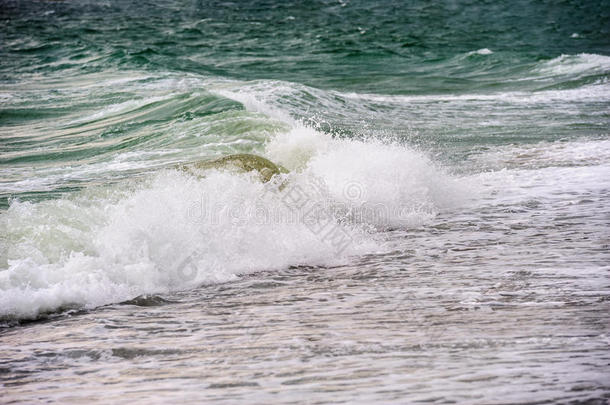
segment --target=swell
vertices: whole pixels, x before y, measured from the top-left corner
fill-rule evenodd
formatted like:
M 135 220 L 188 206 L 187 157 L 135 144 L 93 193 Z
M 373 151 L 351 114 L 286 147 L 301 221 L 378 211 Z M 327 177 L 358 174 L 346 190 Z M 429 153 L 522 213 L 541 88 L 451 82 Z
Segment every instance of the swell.
M 40 82 L 26 91 L 19 90 L 27 85 L 6 87 L 4 95 L 10 102 L 3 107 L 0 122 L 4 131 L 0 160 L 3 178 L 0 182 L 0 197 L 6 207 L 9 198 L 22 198 L 33 192 L 52 192 L 67 188 L 79 188 L 102 181 L 117 180 L 183 162 L 231 153 L 249 152 L 261 147 L 264 140 L 281 128 L 282 124 L 245 111 L 242 105 L 230 99 L 219 97 L 206 91 L 206 78 L 165 75 L 152 77 L 136 72 L 119 75 L 110 72 L 102 75 L 85 75 L 70 81 L 57 79 Z
M 0 186 L 2 206 L 7 207 L 9 197 L 27 198 L 28 193 L 81 187 L 102 178 L 126 178 L 136 173 L 154 170 L 181 162 L 233 153 L 261 152 L 265 141 L 297 121 L 333 136 L 356 138 L 372 137 L 396 140 L 449 156 L 447 152 L 465 143 L 530 142 L 595 135 L 607 122 L 609 57 L 591 54 L 565 55 L 531 64 L 513 80 L 502 79 L 514 85 L 509 91 L 400 95 L 369 94 L 320 89 L 296 83 L 272 80 L 246 82 L 198 75 L 156 74 L 137 72 L 87 74 L 66 80 L 57 77 L 34 81 L 25 77 L 22 83 L 4 86 L 1 124 L 4 132 L 0 160 L 5 179 Z M 454 56 L 449 63 L 471 72 L 480 71 L 467 63 L 482 64 L 486 59 L 498 57 L 494 64 L 503 59 L 499 52 L 483 48 Z M 586 113 L 574 115 L 574 106 Z M 545 125 L 550 119 L 555 123 L 551 126 Z

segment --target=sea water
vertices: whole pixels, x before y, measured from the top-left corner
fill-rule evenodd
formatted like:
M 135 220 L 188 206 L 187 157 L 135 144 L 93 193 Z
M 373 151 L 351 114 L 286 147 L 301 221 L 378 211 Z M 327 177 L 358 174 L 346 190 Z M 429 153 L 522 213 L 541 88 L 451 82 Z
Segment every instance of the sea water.
M 204 403 L 605 403 L 610 397 L 610 137 L 610 4 L 606 1 L 544 2 L 420 2 L 308 1 L 304 2 L 102 1 L 1 1 L 0 6 L 0 381 L 2 402 Z M 288 170 L 265 184 L 254 174 L 214 168 L 199 174 L 178 170 L 178 166 L 238 153 L 261 155 Z

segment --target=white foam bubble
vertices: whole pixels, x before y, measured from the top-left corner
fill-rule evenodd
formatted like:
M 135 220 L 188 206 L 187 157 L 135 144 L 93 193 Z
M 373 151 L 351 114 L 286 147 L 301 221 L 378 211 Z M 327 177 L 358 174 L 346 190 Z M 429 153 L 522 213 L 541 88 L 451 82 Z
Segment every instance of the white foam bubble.
M 345 257 L 378 246 L 363 236 L 359 229 L 332 221 L 327 228 L 348 236 L 347 244 L 338 250 L 337 240 L 326 234 L 313 232 L 302 218 L 303 213 L 288 204 L 285 195 L 277 192 L 265 192 L 264 186 L 249 175 L 214 172 L 201 179 L 171 170 L 155 176 L 149 183 L 137 186 L 131 191 L 128 185 L 104 192 L 88 190 L 75 199 L 62 199 L 35 204 L 14 202 L 3 216 L 8 228 L 6 269 L 0 272 L 0 314 L 4 316 L 30 317 L 68 305 L 92 307 L 128 299 L 140 294 L 159 293 L 193 287 L 202 283 L 227 281 L 240 274 L 261 270 L 271 270 L 299 264 L 339 264 Z
M 281 135 L 272 140 L 267 147 L 268 154 L 290 167 L 301 168 L 303 172 L 323 181 L 327 186 L 333 201 L 340 203 L 362 216 L 361 221 L 377 226 L 415 226 L 427 221 L 442 209 L 459 204 L 462 200 L 464 193 L 457 181 L 440 169 L 424 154 L 404 145 L 388 143 L 373 139 L 366 140 L 334 139 L 319 133 L 309 128 L 298 127 L 288 134 Z
M 291 170 L 299 169 L 303 169 L 314 155 L 325 152 L 334 142 L 332 138 L 318 132 L 313 129 L 299 124 L 295 124 L 290 131 L 279 134 L 272 139 L 266 146 L 266 154 L 271 160 L 276 162 Z
M 475 51 L 471 51 L 466 54 L 468 55 L 472 55 L 476 54 L 481 55 L 485 55 L 494 54 L 492 53 L 494 52 L 487 48 L 483 48 Z

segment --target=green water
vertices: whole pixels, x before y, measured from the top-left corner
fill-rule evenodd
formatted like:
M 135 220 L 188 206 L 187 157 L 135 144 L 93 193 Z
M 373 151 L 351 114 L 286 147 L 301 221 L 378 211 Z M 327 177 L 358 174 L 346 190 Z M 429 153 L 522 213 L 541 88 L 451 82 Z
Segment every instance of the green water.
M 563 54 L 592 53 L 605 55 L 609 52 L 608 35 L 609 17 L 607 1 L 538 2 L 397 2 L 385 1 L 376 3 L 327 1 L 311 2 L 105 2 L 4 2 L 2 9 L 3 62 L 2 77 L 9 83 L 15 83 L 30 75 L 77 75 L 115 70 L 145 70 L 151 72 L 178 72 L 243 80 L 262 79 L 284 80 L 322 88 L 364 91 L 387 94 L 433 93 L 505 88 L 509 80 L 517 78 L 534 63 Z M 482 48 L 492 49 L 497 55 L 461 63 L 454 56 Z
M 515 105 L 493 96 L 485 102 L 486 115 L 494 125 L 480 122 L 481 101 L 457 103 L 442 97 L 393 103 L 389 100 L 355 100 L 344 97 L 348 93 L 415 96 L 428 95 L 465 95 L 574 90 L 589 86 L 604 96 L 608 74 L 609 34 L 610 19 L 608 2 L 458 2 L 281 2 L 29 2 L 1 2 L 0 56 L 2 152 L 0 160 L 8 186 L 25 174 L 37 176 L 37 170 L 107 162 L 115 153 L 178 150 L 171 162 L 186 160 L 193 150 L 218 141 L 226 145 L 204 153 L 222 154 L 231 151 L 250 151 L 278 127 L 278 123 L 245 111 L 241 104 L 209 91 L 220 86 L 248 90 L 255 79 L 267 103 L 276 103 L 292 116 L 331 134 L 351 137 L 368 136 L 403 138 L 414 144 L 438 145 L 447 160 L 460 156 L 457 152 L 446 152 L 446 146 L 467 139 L 470 144 L 496 144 L 595 136 L 605 133 L 608 125 L 607 96 L 577 104 L 578 115 L 556 107 L 571 101 L 569 94 L 529 105 Z M 7 208 L 7 199 L 15 195 L 26 198 L 42 189 L 10 190 L 2 188 L 2 207 Z M 77 180 L 59 184 L 57 179 L 44 183 L 55 191 L 81 186 Z M 151 158 L 150 167 L 166 164 Z M 236 148 L 229 140 L 246 142 Z M 101 182 L 117 173 L 100 175 Z M 581 59 L 580 54 L 600 55 Z

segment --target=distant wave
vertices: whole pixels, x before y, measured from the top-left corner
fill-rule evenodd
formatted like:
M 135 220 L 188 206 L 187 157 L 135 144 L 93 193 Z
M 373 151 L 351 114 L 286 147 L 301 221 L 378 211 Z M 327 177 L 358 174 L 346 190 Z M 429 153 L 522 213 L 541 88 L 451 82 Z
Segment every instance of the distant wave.
M 535 69 L 538 73 L 545 75 L 574 75 L 582 73 L 593 74 L 605 74 L 610 73 L 610 56 L 582 53 L 575 55 L 562 55 L 551 60 L 540 63 Z
M 344 97 L 352 99 L 367 100 L 379 102 L 404 103 L 422 101 L 428 102 L 433 101 L 499 101 L 523 104 L 534 103 L 565 102 L 592 101 L 606 101 L 610 100 L 610 83 L 606 81 L 598 81 L 600 82 L 571 89 L 531 91 L 513 91 L 492 93 L 451 95 L 452 94 L 402 96 L 352 93 L 341 93 Z
M 476 55 L 474 54 L 481 55 L 488 55 L 493 54 L 493 51 L 487 48 L 483 48 L 475 51 L 471 51 L 466 54 L 467 56 L 472 55 Z

